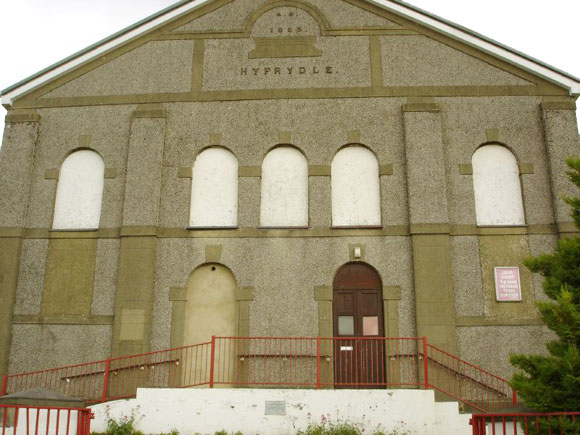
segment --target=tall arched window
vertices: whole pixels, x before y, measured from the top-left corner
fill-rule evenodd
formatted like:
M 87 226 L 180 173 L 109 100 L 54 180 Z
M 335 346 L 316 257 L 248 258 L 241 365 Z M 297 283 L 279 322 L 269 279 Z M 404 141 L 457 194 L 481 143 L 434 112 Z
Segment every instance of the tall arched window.
M 308 227 L 308 165 L 305 157 L 298 149 L 288 146 L 282 146 L 273 149 L 265 157 L 262 166 L 261 202 L 260 225 L 264 227 Z
M 238 160 L 229 150 L 219 147 L 213 147 L 205 150 L 197 156 L 193 166 L 190 217 L 189 227 L 236 227 L 238 216 Z
M 498 145 L 486 145 L 478 149 L 473 155 L 472 160 L 477 225 L 521 225 L 525 224 L 524 210 L 523 206 L 518 164 L 513 154 L 505 147 Z
M 332 226 L 381 226 L 379 173 L 379 166 L 375 155 L 368 149 L 362 146 L 349 146 L 339 151 L 333 159 L 331 168 L 332 208 Z
M 104 184 L 104 161 L 98 153 L 88 150 L 80 150 L 69 155 L 62 164 L 60 170 L 56 196 L 53 223 L 53 229 L 64 230 L 95 229 L 99 228 Z

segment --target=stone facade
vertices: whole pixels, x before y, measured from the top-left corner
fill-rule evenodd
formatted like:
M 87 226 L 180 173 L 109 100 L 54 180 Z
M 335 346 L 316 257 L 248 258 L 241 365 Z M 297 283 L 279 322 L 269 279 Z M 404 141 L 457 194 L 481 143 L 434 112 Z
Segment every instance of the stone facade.
M 561 197 L 575 192 L 565 176 L 564 159 L 580 151 L 575 115 L 575 95 L 558 83 L 366 0 L 214 0 L 192 9 L 20 95 L 10 102 L 0 157 L 0 357 L 0 372 L 14 373 L 181 345 L 193 322 L 186 307 L 198 269 L 217 263 L 235 279 L 235 315 L 228 328 L 243 336 L 332 336 L 332 280 L 340 267 L 352 261 L 366 262 L 381 276 L 386 336 L 427 336 L 431 342 L 505 377 L 512 371 L 506 359 L 511 351 L 543 352 L 547 334 L 533 303 L 544 297 L 539 281 L 521 264 L 524 257 L 553 249 L 558 238 L 576 232 Z M 295 146 L 305 157 L 308 165 L 308 227 L 274 228 L 260 226 L 261 166 L 265 155 L 277 145 Z M 524 225 L 477 226 L 475 211 L 472 154 L 486 143 L 507 147 L 517 160 L 525 214 Z M 380 193 L 380 226 L 332 227 L 332 159 L 345 145 L 366 146 L 377 158 Z M 238 225 L 234 228 L 188 228 L 193 164 L 197 156 L 209 146 L 221 146 L 232 152 L 238 160 Z M 83 231 L 54 231 L 52 222 L 60 169 L 66 157 L 77 149 L 94 150 L 105 164 L 100 225 Z M 494 267 L 520 267 L 522 301 L 497 302 Z M 32 349 L 39 357 L 27 357 Z

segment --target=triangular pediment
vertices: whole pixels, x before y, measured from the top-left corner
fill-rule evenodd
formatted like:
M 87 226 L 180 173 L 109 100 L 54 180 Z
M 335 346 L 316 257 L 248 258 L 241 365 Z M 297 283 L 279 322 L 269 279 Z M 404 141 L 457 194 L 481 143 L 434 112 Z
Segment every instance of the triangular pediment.
M 176 34 L 191 33 L 197 34 L 204 33 L 232 33 L 236 32 L 247 33 L 251 32 L 256 20 L 272 10 L 286 7 L 305 10 L 318 19 L 323 32 L 346 30 L 379 29 L 402 29 L 403 27 L 395 22 L 343 0 L 308 0 L 308 2 L 259 0 L 236 0 L 225 5 L 214 12 L 192 20 L 181 25 L 171 31 Z M 292 19 L 281 19 L 277 22 L 273 19 L 271 23 L 276 31 L 292 25 Z
M 524 67 L 527 58 L 518 66 L 513 58 L 475 47 L 473 42 L 446 34 L 442 29 L 450 24 L 440 21 L 441 29 L 434 28 L 436 19 L 397 1 L 385 0 L 194 0 L 181 3 L 110 40 L 105 40 L 71 59 L 3 92 L 4 102 L 25 97 L 42 105 L 86 103 L 166 101 L 221 98 L 234 99 L 251 97 L 278 98 L 302 97 L 303 91 L 312 90 L 309 96 L 381 96 L 413 95 L 424 93 L 438 95 L 489 94 L 530 95 L 542 89 L 560 87 L 563 92 L 578 85 L 578 80 L 558 74 L 537 63 L 537 72 Z

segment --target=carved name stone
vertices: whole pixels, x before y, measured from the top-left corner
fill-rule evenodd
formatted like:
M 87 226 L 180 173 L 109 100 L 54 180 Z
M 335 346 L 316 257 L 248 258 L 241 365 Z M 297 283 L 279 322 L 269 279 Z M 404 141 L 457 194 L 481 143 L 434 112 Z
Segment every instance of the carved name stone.
M 269 67 L 241 67 L 240 71 L 240 75 L 244 76 L 251 75 L 255 76 L 264 75 L 264 76 L 271 75 L 299 75 L 310 74 L 314 75 L 319 74 L 326 74 L 330 75 L 339 73 L 331 66 L 320 67 L 316 66 L 307 66 L 309 67 L 302 66 L 296 67 L 292 66 L 288 67 Z

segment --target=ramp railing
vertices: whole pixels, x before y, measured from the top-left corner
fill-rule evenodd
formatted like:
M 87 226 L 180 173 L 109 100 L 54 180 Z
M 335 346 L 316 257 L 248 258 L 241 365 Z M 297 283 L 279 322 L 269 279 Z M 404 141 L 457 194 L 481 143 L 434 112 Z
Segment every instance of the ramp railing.
M 433 389 L 446 396 L 483 412 L 495 411 L 517 402 L 517 397 L 506 380 L 429 344 L 426 338 L 340 337 L 213 337 L 211 342 L 51 369 L 3 376 L 1 395 L 34 388 L 44 388 L 91 403 L 134 397 L 138 388 L 184 388 L 193 387 L 224 388 L 228 387 L 337 389 L 344 388 L 414 388 Z
M 477 410 L 497 411 L 517 404 L 517 395 L 506 380 L 460 358 L 427 343 L 425 354 L 427 355 L 428 367 L 424 372 L 428 374 L 430 387 Z
M 51 407 L 28 406 L 14 405 L 0 405 L 0 435 L 90 435 L 90 422 L 93 417 L 91 410 L 87 408 L 73 408 Z
M 580 412 L 565 412 L 561 413 L 524 413 L 502 414 L 474 414 L 470 420 L 473 435 L 543 435 L 547 434 L 558 435 L 577 435 L 580 431 Z

